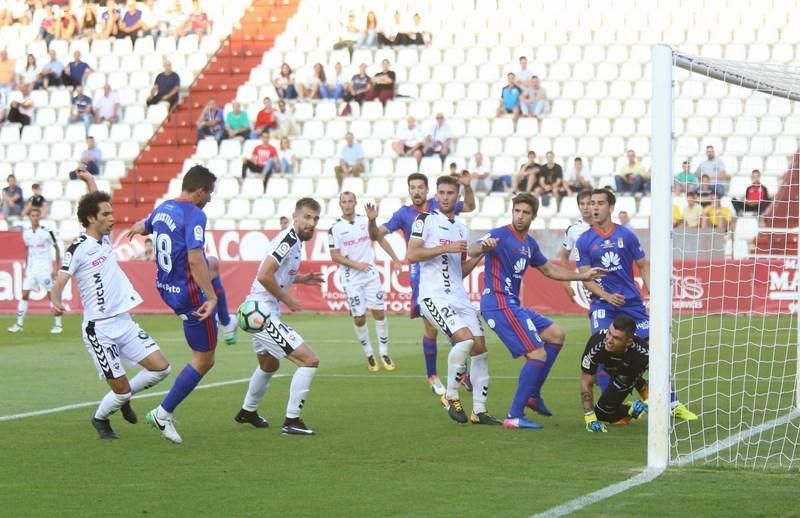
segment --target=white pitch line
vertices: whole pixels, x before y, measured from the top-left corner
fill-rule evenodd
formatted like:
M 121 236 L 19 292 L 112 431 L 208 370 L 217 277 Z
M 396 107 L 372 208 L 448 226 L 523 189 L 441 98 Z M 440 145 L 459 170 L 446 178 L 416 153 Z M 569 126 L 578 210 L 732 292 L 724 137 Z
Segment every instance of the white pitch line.
M 553 518 L 567 515 L 620 493 L 637 486 L 651 482 L 664 472 L 664 468 L 645 468 L 642 472 L 626 480 L 574 499 L 552 508 L 542 513 L 536 514 L 531 518 Z

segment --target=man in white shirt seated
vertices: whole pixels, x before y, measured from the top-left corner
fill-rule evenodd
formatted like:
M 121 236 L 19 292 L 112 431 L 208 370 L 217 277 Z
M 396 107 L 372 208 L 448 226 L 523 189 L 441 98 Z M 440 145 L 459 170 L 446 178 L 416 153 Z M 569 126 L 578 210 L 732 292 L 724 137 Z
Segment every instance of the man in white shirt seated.
M 103 94 L 98 97 L 95 101 L 94 107 L 95 119 L 95 123 L 103 123 L 101 122 L 115 123 L 119 121 L 121 113 L 119 97 L 117 93 L 111 90 L 110 84 L 106 83 L 103 87 Z
M 570 193 L 574 193 L 589 189 L 589 190 L 593 189 L 593 177 L 588 165 L 584 165 L 582 160 L 579 156 L 574 159 L 574 165 L 568 168 L 564 180 L 565 185 Z
M 413 116 L 409 116 L 407 122 L 407 128 L 401 132 L 397 140 L 392 145 L 393 150 L 400 156 L 413 156 L 417 161 L 418 165 L 421 161 L 425 144 L 425 135 L 423 129 L 416 124 L 416 120 Z
M 437 153 L 440 157 L 443 164 L 449 153 L 452 142 L 452 130 L 445 120 L 443 113 L 436 113 L 436 119 L 431 125 L 425 138 L 425 143 L 424 156 L 433 156 Z

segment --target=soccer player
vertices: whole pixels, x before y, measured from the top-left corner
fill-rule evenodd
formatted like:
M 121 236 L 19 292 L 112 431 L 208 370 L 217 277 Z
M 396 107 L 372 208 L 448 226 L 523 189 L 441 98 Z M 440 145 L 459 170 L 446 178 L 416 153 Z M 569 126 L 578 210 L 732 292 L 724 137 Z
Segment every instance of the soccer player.
M 41 214 L 41 209 L 37 207 L 31 207 L 28 212 L 30 227 L 23 231 L 23 241 L 28 251 L 24 278 L 22 288 L 22 297 L 18 305 L 16 323 L 7 329 L 11 333 L 22 332 L 30 294 L 32 290 L 39 288 L 46 290 L 50 299 L 53 286 L 53 280 L 58 271 L 58 265 L 60 261 L 60 254 L 56 238 L 53 232 L 40 224 Z M 52 334 L 61 334 L 63 329 L 61 316 L 57 315 L 54 318 L 54 324 L 50 332 Z M 52 260 L 51 248 L 55 249 L 55 264 Z
M 207 257 L 209 272 L 211 276 L 212 286 L 217 297 L 217 318 L 222 327 L 225 341 L 227 345 L 233 345 L 237 343 L 236 332 L 238 326 L 235 319 L 231 317 L 228 309 L 226 293 L 222 282 L 219 268 L 220 264 L 219 260 L 215 257 Z
M 159 205 L 146 219 L 136 223 L 129 231 L 128 236 L 153 234 L 156 253 L 157 275 L 156 286 L 163 300 L 182 321 L 185 339 L 192 350 L 192 359 L 182 370 L 159 406 L 147 413 L 146 420 L 153 428 L 158 429 L 167 440 L 177 444 L 183 443 L 181 438 L 174 426 L 173 413 L 176 408 L 193 390 L 208 371 L 213 367 L 218 333 L 215 315 L 217 298 L 212 285 L 204 249 L 206 217 L 201 209 L 210 201 L 217 177 L 202 165 L 194 165 L 185 175 L 182 181 L 182 192 L 179 198 L 168 200 Z
M 447 335 L 453 345 L 448 356 L 448 370 L 446 391 L 441 400 L 450 417 L 458 423 L 466 423 L 468 419 L 460 401 L 459 386 L 466 369 L 466 359 L 471 356 L 473 392 L 473 410 L 468 420 L 475 424 L 500 425 L 500 421 L 490 415 L 486 408 L 489 384 L 488 352 L 486 348 L 483 330 L 477 311 L 472 307 L 462 281 L 463 276 L 467 275 L 480 260 L 467 260 L 466 254 L 469 232 L 466 226 L 455 220 L 456 204 L 459 194 L 459 181 L 451 176 L 442 176 L 437 179 L 437 195 L 438 209 L 418 216 L 413 225 L 407 251 L 408 260 L 419 264 L 419 298 L 417 302 L 424 318 L 438 330 Z
M 316 200 L 306 197 L 298 200 L 293 215 L 293 225 L 279 233 L 267 246 L 267 253 L 259 268 L 247 300 L 257 301 L 268 308 L 269 317 L 263 330 L 253 335 L 253 344 L 258 364 L 251 378 L 242 408 L 233 419 L 240 423 L 249 423 L 258 428 L 268 428 L 268 422 L 258 414 L 257 409 L 267 390 L 271 379 L 280 366 L 280 359 L 286 357 L 298 366 L 291 381 L 285 419 L 281 431 L 284 435 L 314 435 L 314 431 L 308 428 L 300 417 L 310 386 L 319 364 L 319 359 L 313 350 L 295 330 L 281 321 L 281 303 L 285 304 L 292 312 L 301 310 L 301 302 L 290 295 L 288 289 L 294 283 L 316 285 L 325 282 L 321 273 L 297 274 L 300 267 L 303 242 L 310 240 L 314 235 L 321 210 L 320 204 Z
M 643 387 L 640 391 L 646 401 L 647 387 L 643 375 L 649 365 L 649 350 L 647 342 L 635 334 L 637 328 L 635 319 L 625 315 L 615 317 L 608 329 L 602 329 L 592 335 L 587 342 L 581 359 L 581 393 L 586 429 L 590 432 L 607 432 L 605 423 L 626 424 L 648 410 L 647 403 L 637 399 L 631 406 L 623 403 L 636 386 Z M 593 389 L 598 364 L 603 364 L 611 377 L 611 383 L 603 390 L 598 402 L 594 404 Z
M 581 217 L 574 223 L 567 228 L 561 248 L 559 252 L 559 262 L 562 267 L 569 268 L 569 260 L 577 260 L 577 253 L 575 250 L 575 246 L 578 239 L 583 233 L 591 227 L 592 222 L 591 199 L 592 190 L 583 190 L 578 194 L 577 199 L 579 209 Z M 570 299 L 574 298 L 575 294 L 570 281 L 564 281 L 564 287 L 566 292 Z
M 565 333 L 559 325 L 532 310 L 521 306 L 520 292 L 523 276 L 528 267 L 536 268 L 547 277 L 562 281 L 592 279 L 605 274 L 603 269 L 595 268 L 579 273 L 551 264 L 541 252 L 537 243 L 528 233 L 539 207 L 538 199 L 530 193 L 521 193 L 512 198 L 512 224 L 494 229 L 470 246 L 468 253 L 471 257 L 479 259 L 485 255 L 484 288 L 480 306 L 483 318 L 495 332 L 514 358 L 525 356 L 525 362 L 519 376 L 518 386 L 509 411 L 503 422 L 505 429 L 517 428 L 538 429 L 541 425 L 527 419 L 524 413 L 526 404 L 535 411 L 546 416 L 552 415 L 541 396 L 541 389 L 565 341 Z
M 396 367 L 389 355 L 388 349 L 389 345 L 388 326 L 385 316 L 384 292 L 379 273 L 375 265 L 375 258 L 372 241 L 369 236 L 367 216 L 355 214 L 356 198 L 354 193 L 347 191 L 340 194 L 339 200 L 342 216 L 329 230 L 329 246 L 332 260 L 342 266 L 338 270 L 339 280 L 346 295 L 350 312 L 354 319 L 355 331 L 367 360 L 369 371 L 374 372 L 379 371 L 379 365 L 375 358 L 366 323 L 366 311 L 370 310 L 375 321 L 375 328 L 378 339 L 381 362 L 387 371 L 394 371 Z M 390 256 L 395 264 L 400 263 L 393 250 L 382 236 L 377 242 Z
M 131 396 L 160 382 L 170 374 L 170 365 L 154 340 L 131 318 L 129 311 L 141 303 L 142 299 L 119 266 L 108 236 L 114 223 L 110 195 L 97 190 L 92 175 L 85 171 L 78 171 L 78 177 L 89 185 L 89 194 L 84 195 L 78 203 L 77 216 L 85 231 L 65 252 L 63 262 L 52 292 L 52 299 L 55 315 L 63 315 L 62 292 L 70 277 L 74 278 L 84 310 L 82 329 L 83 340 L 101 379 L 105 379 L 111 390 L 104 396 L 90 421 L 101 439 L 117 439 L 119 435 L 111 428 L 109 415 L 120 409 L 125 420 L 133 424 L 139 420 L 130 405 Z M 122 361 L 140 364 L 144 368 L 128 381 Z
M 428 198 L 429 187 L 427 177 L 420 173 L 411 173 L 407 179 L 408 191 L 411 198 L 411 204 L 399 208 L 386 223 L 378 227 L 376 222 L 377 214 L 377 208 L 367 204 L 366 209 L 369 222 L 370 236 L 374 241 L 384 237 L 393 231 L 401 230 L 407 243 L 410 239 L 413 225 L 417 216 L 438 209 L 438 203 L 436 198 Z M 426 320 L 423 320 L 424 330 L 422 345 L 425 360 L 427 380 L 433 392 L 438 395 L 444 395 L 445 389 L 437 374 L 437 329 Z M 410 317 L 414 319 L 420 316 L 420 309 L 418 303 L 420 270 L 418 264 L 411 262 L 409 271 L 409 275 L 412 292 Z M 457 180 L 464 188 L 464 201 L 458 201 L 455 206 L 455 215 L 465 212 L 470 212 L 475 209 L 475 196 L 469 182 L 469 175 L 463 175 Z M 468 390 L 472 389 L 466 374 L 462 380 Z
M 635 233 L 627 228 L 613 223 L 611 219 L 616 199 L 614 194 L 605 189 L 594 189 L 591 196 L 592 227 L 580 236 L 576 244 L 578 255 L 577 263 L 581 272 L 587 271 L 593 266 L 600 266 L 608 270 L 607 275 L 601 280 L 584 281 L 584 285 L 592 295 L 590 306 L 590 326 L 593 333 L 606 329 L 617 316 L 626 315 L 636 322 L 635 334 L 645 341 L 649 341 L 649 318 L 638 287 L 633 277 L 633 263 L 638 266 L 645 288 L 649 288 L 649 263 Z M 698 417 L 679 402 L 673 389 L 671 397 L 672 412 L 675 417 L 686 420 L 694 420 Z

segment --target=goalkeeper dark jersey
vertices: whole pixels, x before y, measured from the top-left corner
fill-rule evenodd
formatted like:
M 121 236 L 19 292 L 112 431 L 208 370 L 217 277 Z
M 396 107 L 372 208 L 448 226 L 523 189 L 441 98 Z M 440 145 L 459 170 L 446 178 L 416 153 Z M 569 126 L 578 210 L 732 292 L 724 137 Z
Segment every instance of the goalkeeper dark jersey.
M 601 330 L 591 336 L 587 343 L 582 357 L 581 366 L 582 371 L 588 374 L 596 374 L 598 364 L 602 364 L 607 372 L 613 377 L 622 376 L 639 377 L 648 369 L 649 361 L 649 351 L 648 344 L 637 336 L 633 336 L 633 341 L 629 346 L 626 351 L 620 354 L 608 352 L 604 346 L 608 330 Z

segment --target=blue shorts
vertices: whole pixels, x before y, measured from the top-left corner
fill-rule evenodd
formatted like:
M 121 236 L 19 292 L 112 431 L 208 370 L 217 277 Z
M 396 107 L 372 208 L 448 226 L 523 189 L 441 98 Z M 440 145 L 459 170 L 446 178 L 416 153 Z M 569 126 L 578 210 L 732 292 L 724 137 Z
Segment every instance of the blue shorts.
M 590 324 L 592 334 L 604 329 L 608 328 L 616 317 L 623 315 L 633 318 L 636 322 L 636 330 L 635 335 L 649 341 L 649 317 L 643 305 L 639 306 L 630 306 L 618 308 L 610 305 L 596 306 L 592 305 L 589 312 Z
M 201 321 L 190 312 L 186 313 L 177 313 L 182 320 L 185 338 L 190 348 L 195 351 L 202 352 L 215 351 L 217 344 L 218 328 L 216 319 L 213 315 Z
M 412 293 L 410 312 L 410 319 L 420 318 L 421 314 L 418 298 L 419 292 L 419 286 L 420 270 L 419 263 L 410 263 L 409 275 L 410 285 Z
M 545 345 L 539 334 L 552 325 L 553 321 L 531 310 L 521 307 L 511 307 L 504 309 L 493 309 L 480 312 L 490 328 L 495 332 L 514 358 L 522 356 Z

